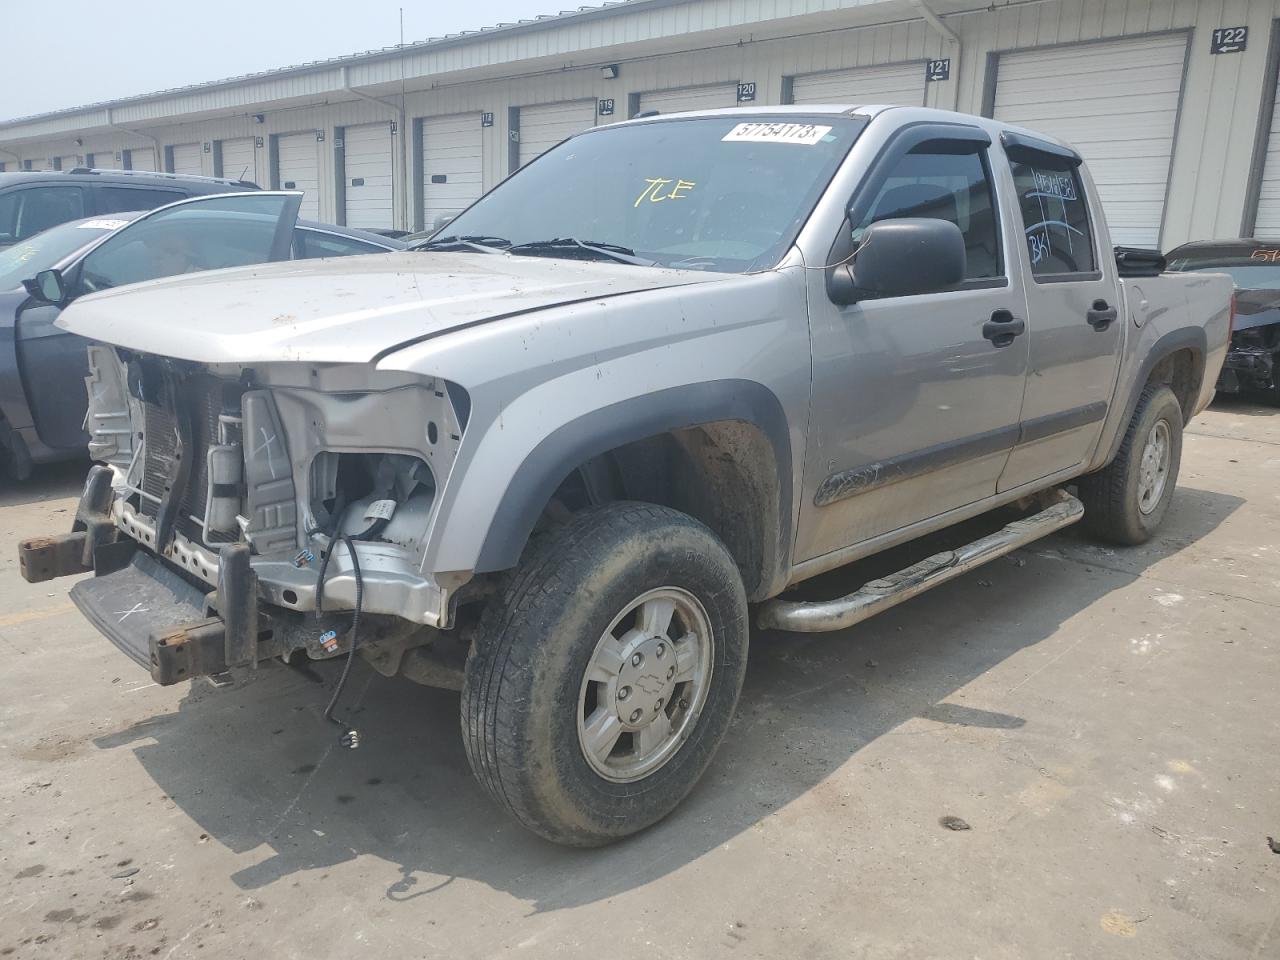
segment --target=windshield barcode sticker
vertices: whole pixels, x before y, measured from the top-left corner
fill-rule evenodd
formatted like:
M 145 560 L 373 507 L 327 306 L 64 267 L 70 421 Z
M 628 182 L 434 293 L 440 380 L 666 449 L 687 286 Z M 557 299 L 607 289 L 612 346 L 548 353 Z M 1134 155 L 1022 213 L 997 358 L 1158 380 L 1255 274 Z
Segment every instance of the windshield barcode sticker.
M 831 131 L 832 126 L 804 123 L 767 122 L 747 122 L 736 125 L 721 141 L 731 142 L 784 143 L 803 145 L 816 145 Z
M 86 221 L 78 225 L 78 227 L 84 229 L 113 230 L 126 225 L 130 221 L 117 219 L 95 219 Z

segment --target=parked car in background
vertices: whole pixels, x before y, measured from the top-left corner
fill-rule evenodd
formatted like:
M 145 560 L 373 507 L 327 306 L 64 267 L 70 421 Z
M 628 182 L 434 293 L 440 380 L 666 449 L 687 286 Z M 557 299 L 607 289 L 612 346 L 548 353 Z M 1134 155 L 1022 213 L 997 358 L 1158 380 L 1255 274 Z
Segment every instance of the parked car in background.
M 92 623 L 163 685 L 281 658 L 365 657 L 378 672 L 461 690 L 461 731 L 474 772 L 495 801 L 528 828 L 555 841 L 590 846 L 635 833 L 671 811 L 699 778 L 728 731 L 747 666 L 749 602 L 762 629 L 838 631 L 1079 519 L 1099 538 L 1132 545 L 1153 537 L 1175 494 L 1184 423 L 1208 405 L 1228 341 L 1231 283 L 1224 275 L 1122 277 L 1095 186 L 1076 150 L 987 118 L 916 108 L 787 106 L 659 116 L 589 129 L 527 164 L 413 252 L 338 262 L 282 264 L 146 284 L 81 300 L 59 322 L 90 338 L 92 466 L 72 530 L 23 542 L 19 561 L 29 582 L 94 570 L 70 594 Z M 993 509 L 1018 505 L 1020 517 L 986 536 L 926 558 L 833 600 L 784 595 L 795 584 Z M 342 679 L 324 711 L 354 748 L 360 735 L 335 717 Z
M 77 168 L 71 171 L 17 172 L 0 173 L 0 248 L 28 239 L 58 224 L 91 216 L 102 216 L 127 211 L 148 210 L 190 197 L 259 189 L 255 183 L 240 180 L 153 172 Z
M 1272 403 L 1280 404 L 1280 242 L 1245 238 L 1224 240 L 1191 242 L 1175 248 L 1165 256 L 1170 271 L 1229 273 L 1235 284 L 1235 315 L 1230 346 L 1216 389 L 1227 394 L 1247 393 L 1261 396 Z
M 269 260 L 271 234 L 280 195 L 253 193 L 239 197 L 221 196 L 193 199 L 150 213 L 134 211 L 67 222 L 0 251 L 0 454 L 9 473 L 24 478 L 33 464 L 83 456 L 88 439 L 83 430 L 85 411 L 86 341 L 54 325 L 64 305 L 84 292 L 164 276 Z M 364 231 L 299 220 L 282 259 L 307 259 L 376 253 L 405 249 L 402 242 Z M 77 280 L 62 303 L 46 303 L 23 285 L 50 268 Z M 243 210 L 244 206 L 273 207 L 269 214 Z

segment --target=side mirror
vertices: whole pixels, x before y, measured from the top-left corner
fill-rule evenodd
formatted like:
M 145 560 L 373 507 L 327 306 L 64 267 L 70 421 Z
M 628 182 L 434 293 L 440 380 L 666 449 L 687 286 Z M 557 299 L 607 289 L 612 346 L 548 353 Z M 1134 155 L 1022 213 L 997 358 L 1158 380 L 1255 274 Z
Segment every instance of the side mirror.
M 63 304 L 67 298 L 66 285 L 61 271 L 57 269 L 46 269 L 36 274 L 35 278 L 23 281 L 23 286 L 32 297 L 45 303 L 59 305 Z
M 433 232 L 441 229 L 455 218 L 457 214 L 446 214 L 438 216 L 433 222 L 432 227 Z
M 884 220 L 871 224 L 863 234 L 858 253 L 851 263 L 834 268 L 828 275 L 828 293 L 834 304 L 847 305 L 870 298 L 917 295 L 941 291 L 959 284 L 966 275 L 966 253 L 963 235 L 957 225 L 947 220 L 925 218 L 903 218 Z

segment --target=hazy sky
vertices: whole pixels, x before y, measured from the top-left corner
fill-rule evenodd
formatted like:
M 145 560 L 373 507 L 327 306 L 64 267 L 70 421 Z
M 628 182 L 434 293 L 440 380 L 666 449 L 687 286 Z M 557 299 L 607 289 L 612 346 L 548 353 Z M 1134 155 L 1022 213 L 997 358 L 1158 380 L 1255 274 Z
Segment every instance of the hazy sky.
M 399 36 L 399 9 L 403 7 L 406 42 L 578 7 L 584 0 L 470 0 L 464 3 L 435 0 L 317 0 L 198 3 L 187 0 L 128 0 L 118 3 L 95 0 L 59 0 L 45 4 L 30 0 L 0 0 L 0 31 L 5 37 L 0 65 L 0 119 L 7 119 L 331 57 L 396 44 Z

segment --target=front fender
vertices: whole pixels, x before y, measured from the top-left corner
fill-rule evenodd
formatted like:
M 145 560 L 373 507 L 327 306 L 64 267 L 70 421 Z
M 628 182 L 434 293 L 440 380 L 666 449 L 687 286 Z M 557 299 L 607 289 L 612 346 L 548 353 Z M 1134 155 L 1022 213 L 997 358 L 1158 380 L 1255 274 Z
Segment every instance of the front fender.
M 443 336 L 382 360 L 381 367 L 435 373 L 465 387 L 473 405 L 454 468 L 439 495 L 437 516 L 424 557 L 424 569 L 436 573 L 492 571 L 514 567 L 533 527 L 557 487 L 576 466 L 613 448 L 667 432 L 714 422 L 749 423 L 767 444 L 778 476 L 768 478 L 778 491 L 777 519 L 765 532 L 771 558 L 766 581 L 789 559 L 811 382 L 808 327 L 799 272 L 773 272 L 565 306 Z
M 530 452 L 505 488 L 483 537 L 476 565 L 477 573 L 514 567 L 546 503 L 575 466 L 617 447 L 666 432 L 721 421 L 745 422 L 759 428 L 773 447 L 781 504 L 790 504 L 792 456 L 786 417 L 780 401 L 768 388 L 752 381 L 727 379 L 676 386 L 609 405 L 586 413 L 552 431 Z M 778 546 L 790 544 L 790 510 L 779 510 Z

